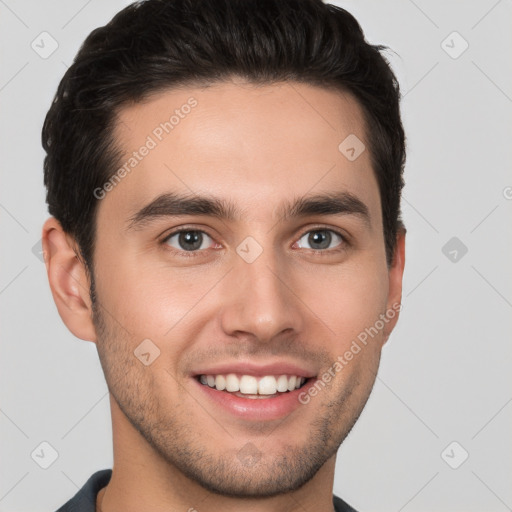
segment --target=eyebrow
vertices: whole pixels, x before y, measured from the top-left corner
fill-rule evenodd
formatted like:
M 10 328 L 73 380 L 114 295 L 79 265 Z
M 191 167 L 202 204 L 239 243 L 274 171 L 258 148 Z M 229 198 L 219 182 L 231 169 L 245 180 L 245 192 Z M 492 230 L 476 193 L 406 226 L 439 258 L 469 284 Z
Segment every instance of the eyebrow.
M 139 210 L 127 220 L 127 231 L 142 229 L 154 220 L 164 217 L 189 216 L 208 216 L 233 222 L 242 218 L 243 211 L 234 204 L 224 199 L 212 197 L 193 195 L 185 195 L 178 193 L 173 192 L 160 195 Z M 282 220 L 287 220 L 291 218 L 299 218 L 316 215 L 352 215 L 360 218 L 368 228 L 371 228 L 371 220 L 369 210 L 365 203 L 356 196 L 348 192 L 334 192 L 300 197 L 282 204 L 276 211 L 277 216 Z

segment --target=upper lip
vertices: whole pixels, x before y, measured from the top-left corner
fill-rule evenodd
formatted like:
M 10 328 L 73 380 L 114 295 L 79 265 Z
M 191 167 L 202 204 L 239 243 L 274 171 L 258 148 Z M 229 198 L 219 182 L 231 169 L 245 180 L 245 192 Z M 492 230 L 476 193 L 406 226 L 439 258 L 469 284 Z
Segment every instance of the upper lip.
M 239 361 L 230 363 L 224 362 L 220 364 L 199 368 L 193 372 L 193 376 L 206 375 L 224 375 L 232 373 L 244 375 L 251 375 L 256 377 L 260 377 L 268 375 L 293 375 L 308 378 L 314 377 L 316 373 L 305 367 L 294 363 L 281 361 L 272 362 L 265 364 L 258 364 L 251 362 L 242 362 Z

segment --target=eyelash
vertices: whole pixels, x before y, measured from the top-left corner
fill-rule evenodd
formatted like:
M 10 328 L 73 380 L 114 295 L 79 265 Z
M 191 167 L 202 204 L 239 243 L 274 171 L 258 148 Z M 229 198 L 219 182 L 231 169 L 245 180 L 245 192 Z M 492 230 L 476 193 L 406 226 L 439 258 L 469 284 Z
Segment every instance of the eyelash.
M 329 231 L 339 236 L 342 241 L 340 248 L 334 249 L 317 250 L 313 249 L 308 249 L 316 256 L 331 255 L 345 251 L 350 244 L 346 236 L 334 229 L 321 226 L 311 228 L 303 232 L 298 239 L 299 240 L 306 234 L 317 231 Z M 170 238 L 180 233 L 194 231 L 205 234 L 213 240 L 213 237 L 203 230 L 190 227 L 184 227 L 174 231 L 167 235 L 160 242 L 162 246 L 166 245 Z M 175 253 L 187 258 L 199 257 L 204 250 L 186 251 L 180 251 L 173 248 L 169 248 L 165 249 Z

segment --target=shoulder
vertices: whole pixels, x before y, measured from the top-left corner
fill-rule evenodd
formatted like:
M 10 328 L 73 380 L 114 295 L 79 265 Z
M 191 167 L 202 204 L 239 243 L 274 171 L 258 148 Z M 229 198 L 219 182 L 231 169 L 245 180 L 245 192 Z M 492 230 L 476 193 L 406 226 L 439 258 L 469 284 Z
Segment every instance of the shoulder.
M 335 495 L 333 495 L 333 502 L 335 510 L 335 512 L 357 512 L 357 511 L 343 500 Z
M 59 512 L 95 512 L 96 506 L 96 498 L 99 491 L 109 483 L 112 473 L 112 469 L 105 469 L 96 472 L 91 476 L 80 490 L 67 502 L 56 511 Z

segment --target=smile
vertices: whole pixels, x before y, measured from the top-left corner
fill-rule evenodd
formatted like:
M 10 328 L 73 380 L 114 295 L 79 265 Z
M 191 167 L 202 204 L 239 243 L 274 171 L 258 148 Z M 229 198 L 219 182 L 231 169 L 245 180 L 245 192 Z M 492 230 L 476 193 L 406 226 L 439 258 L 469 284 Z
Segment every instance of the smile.
M 265 375 L 258 378 L 252 375 L 239 375 L 232 373 L 227 374 L 207 375 L 203 374 L 198 377 L 200 383 L 220 391 L 225 391 L 241 397 L 255 399 L 276 397 L 282 394 L 298 389 L 306 383 L 307 378 L 296 375 Z

